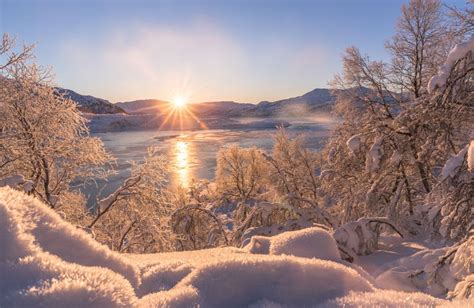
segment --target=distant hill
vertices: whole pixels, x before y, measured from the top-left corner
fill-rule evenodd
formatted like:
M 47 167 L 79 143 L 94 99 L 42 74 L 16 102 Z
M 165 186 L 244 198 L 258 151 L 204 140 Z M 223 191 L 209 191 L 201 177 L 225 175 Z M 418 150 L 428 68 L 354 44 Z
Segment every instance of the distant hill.
M 257 104 L 241 103 L 230 101 L 226 101 L 206 102 L 190 105 L 190 109 L 197 115 L 204 117 L 216 117 L 224 115 L 227 117 L 256 117 L 301 116 L 309 113 L 328 112 L 331 108 L 334 102 L 335 97 L 331 93 L 329 89 L 315 89 L 303 95 L 272 102 L 264 101 Z M 115 104 L 131 114 L 145 114 L 150 113 L 161 114 L 166 113 L 170 107 L 170 103 L 165 101 L 153 99 L 139 100 L 127 102 L 122 102 Z
M 249 116 L 252 115 L 257 117 L 280 116 L 296 116 L 307 115 L 308 113 L 325 112 L 330 111 L 335 100 L 335 96 L 331 94 L 330 89 L 317 88 L 303 95 L 276 101 L 273 102 L 263 101 L 256 105 L 256 107 L 249 111 Z
M 240 103 L 229 101 L 221 101 L 219 102 L 207 102 L 192 104 L 189 107 L 194 114 L 201 116 L 220 116 L 224 114 L 228 117 L 238 117 L 242 116 L 242 113 L 255 107 L 255 105 L 251 104 Z M 140 100 L 116 103 L 116 105 L 120 107 L 130 114 L 146 114 L 150 113 L 159 114 L 166 114 L 172 107 L 169 102 L 155 99 L 146 99 L 144 100 Z
M 169 102 L 155 99 L 144 99 L 140 100 L 125 102 L 119 102 L 114 105 L 118 106 L 127 112 L 131 114 L 137 114 L 160 113 L 164 113 L 169 108 L 170 104 Z
M 333 90 L 322 88 L 317 88 L 300 96 L 289 98 L 271 102 L 267 101 L 263 101 L 257 104 L 244 103 L 240 103 L 232 101 L 221 101 L 197 103 L 189 105 L 189 109 L 197 116 L 202 117 L 220 117 L 224 116 L 228 118 L 251 117 L 259 117 L 263 118 L 272 117 L 302 117 L 314 114 L 330 112 L 335 102 L 337 91 L 343 90 Z M 170 103 L 166 101 L 155 99 L 147 99 L 124 102 L 120 102 L 113 104 L 104 99 L 86 95 L 81 95 L 71 90 L 59 88 L 57 88 L 58 92 L 65 93 L 65 96 L 72 99 L 79 105 L 79 109 L 85 113 L 100 114 L 123 114 L 144 115 L 148 114 L 157 115 L 163 115 L 168 114 L 172 107 Z M 360 95 L 367 95 L 369 90 L 365 88 L 360 88 Z
M 60 88 L 56 88 L 57 91 L 78 104 L 78 109 L 84 113 L 101 114 L 126 114 L 127 112 L 123 109 L 116 105 L 104 99 L 98 98 L 88 95 L 81 95 L 74 91 L 68 89 Z

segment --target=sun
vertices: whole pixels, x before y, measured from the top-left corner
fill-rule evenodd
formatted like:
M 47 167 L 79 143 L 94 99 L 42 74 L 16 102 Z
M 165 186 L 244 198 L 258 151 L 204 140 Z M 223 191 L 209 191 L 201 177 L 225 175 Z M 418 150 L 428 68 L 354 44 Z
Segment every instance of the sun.
M 173 104 L 175 108 L 182 108 L 186 106 L 187 102 L 187 101 L 184 97 L 180 96 L 176 97 L 173 101 Z
M 207 129 L 206 124 L 195 115 L 193 111 L 194 103 L 189 102 L 189 96 L 181 95 L 177 95 L 170 101 L 166 109 L 162 111 L 163 117 L 160 124 L 159 129 L 166 127 L 171 127 L 175 128 L 177 124 L 182 131 L 186 127 L 190 127 L 193 125 L 202 129 Z

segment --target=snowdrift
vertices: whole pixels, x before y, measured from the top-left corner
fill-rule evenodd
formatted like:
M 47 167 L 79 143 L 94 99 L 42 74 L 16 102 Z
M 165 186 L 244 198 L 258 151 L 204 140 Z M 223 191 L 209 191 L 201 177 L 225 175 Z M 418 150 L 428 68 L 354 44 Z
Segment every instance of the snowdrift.
M 204 307 L 273 306 L 312 306 L 321 305 L 327 307 L 369 305 L 440 305 L 450 303 L 422 294 L 378 290 L 356 270 L 343 264 L 319 258 L 319 252 L 308 254 L 301 252 L 301 247 L 312 244 L 314 239 L 324 240 L 331 245 L 333 240 L 319 230 L 308 230 L 303 232 L 286 234 L 275 241 L 275 249 L 285 255 L 269 255 L 253 254 L 244 249 L 221 248 L 191 252 L 181 252 L 146 255 L 124 255 L 113 252 L 93 240 L 89 234 L 65 222 L 52 210 L 37 200 L 20 192 L 5 187 L 0 189 L 0 291 L 0 307 L 32 306 L 61 307 L 67 306 L 84 307 L 185 307 L 197 305 Z M 337 256 L 334 250 L 330 258 Z
M 316 258 L 326 260 L 339 261 L 341 260 L 336 241 L 330 233 L 318 227 L 313 227 L 300 230 L 282 233 L 271 237 L 259 236 L 253 236 L 251 239 L 249 244 L 245 247 L 250 253 L 278 255 L 290 255 L 307 258 Z

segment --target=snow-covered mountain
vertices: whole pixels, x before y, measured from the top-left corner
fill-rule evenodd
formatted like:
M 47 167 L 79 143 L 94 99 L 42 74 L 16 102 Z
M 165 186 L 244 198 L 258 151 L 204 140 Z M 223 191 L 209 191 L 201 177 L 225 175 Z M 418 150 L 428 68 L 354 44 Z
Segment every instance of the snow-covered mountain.
M 101 114 L 126 114 L 125 110 L 107 100 L 95 97 L 88 95 L 82 95 L 74 91 L 68 89 L 60 88 L 56 88 L 57 91 L 78 104 L 78 109 L 84 113 Z
M 335 97 L 329 89 L 317 88 L 303 95 L 291 98 L 289 98 L 272 102 L 264 101 L 260 102 L 256 107 L 249 111 L 250 115 L 259 117 L 278 116 L 296 116 L 305 115 L 309 113 L 322 112 L 326 112 L 330 110 L 335 101 Z
M 145 99 L 141 100 L 138 100 L 126 102 L 119 102 L 115 104 L 117 106 L 121 108 L 127 112 L 127 113 L 134 114 L 161 113 L 163 113 L 168 109 L 170 104 L 169 102 L 155 99 Z
M 253 109 L 257 105 L 245 103 L 239 103 L 231 101 L 220 101 L 218 102 L 206 102 L 191 104 L 189 107 L 194 114 L 206 117 L 219 117 L 223 115 L 227 117 L 239 117 L 245 114 L 249 110 Z M 128 114 L 166 114 L 173 108 L 169 102 L 155 99 L 146 99 L 144 100 L 140 100 L 116 103 L 116 105 L 124 109 Z
M 227 101 L 205 102 L 191 105 L 190 107 L 194 113 L 200 116 L 220 116 L 224 115 L 227 117 L 260 117 L 297 116 L 306 115 L 309 113 L 316 113 L 329 111 L 334 102 L 334 98 L 329 89 L 321 89 L 317 88 L 301 96 L 271 102 L 263 101 L 257 104 L 244 103 L 240 103 L 232 101 Z M 137 114 L 154 113 L 166 113 L 169 108 L 170 103 L 165 101 L 152 99 L 116 103 L 116 105 L 122 108 L 129 113 Z

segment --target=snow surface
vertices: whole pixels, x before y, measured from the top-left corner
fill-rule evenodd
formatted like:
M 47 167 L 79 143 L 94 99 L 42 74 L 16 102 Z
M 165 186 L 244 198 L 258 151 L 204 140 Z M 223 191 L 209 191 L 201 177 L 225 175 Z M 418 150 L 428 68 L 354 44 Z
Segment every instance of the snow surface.
M 290 255 L 307 258 L 314 258 L 337 261 L 341 260 L 338 249 L 337 243 L 330 233 L 323 229 L 315 227 L 295 231 L 285 232 L 272 237 L 254 236 L 249 244 L 245 247 L 249 252 L 253 253 L 277 255 Z
M 334 242 L 324 230 L 314 229 L 279 235 L 274 241 L 276 251 L 287 255 L 253 254 L 244 249 L 227 247 L 187 252 L 179 252 L 143 255 L 116 253 L 94 241 L 88 233 L 63 221 L 56 212 L 32 197 L 4 186 L 0 192 L 0 307 L 25 306 L 66 307 L 189 307 L 199 305 L 203 307 L 229 307 L 252 306 L 256 307 L 311 306 L 335 307 L 344 305 L 348 307 L 365 306 L 446 305 L 456 303 L 434 298 L 425 294 L 384 291 L 376 288 L 361 270 L 336 262 L 321 259 L 322 255 L 318 248 L 304 249 L 303 243 L 317 244 L 334 251 L 325 257 L 335 257 Z M 299 257 L 294 255 L 304 255 L 312 258 Z
M 444 87 L 453 67 L 457 61 L 463 58 L 470 52 L 474 52 L 474 36 L 467 41 L 462 43 L 456 44 L 454 48 L 450 52 L 443 66 L 439 70 L 437 75 L 433 76 L 430 80 L 428 84 L 428 92 L 432 93 L 435 89 Z

